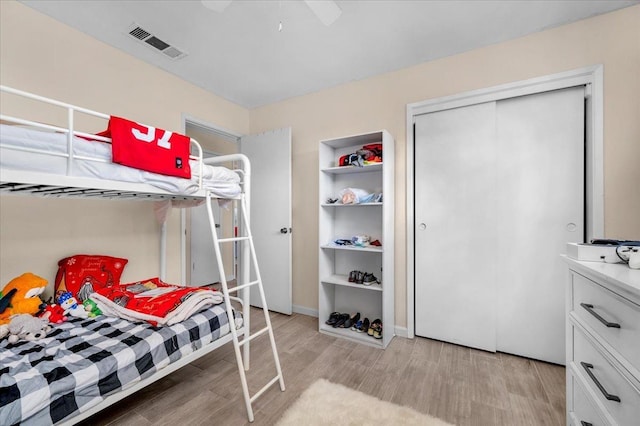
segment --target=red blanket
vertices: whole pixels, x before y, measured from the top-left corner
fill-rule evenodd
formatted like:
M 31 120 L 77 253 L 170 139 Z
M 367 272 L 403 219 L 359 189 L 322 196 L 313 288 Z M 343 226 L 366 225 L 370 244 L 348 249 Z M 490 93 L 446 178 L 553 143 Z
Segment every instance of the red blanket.
M 144 320 L 156 325 L 171 325 L 186 319 L 206 306 L 222 303 L 223 298 L 219 292 L 199 287 L 182 287 L 168 284 L 163 282 L 158 278 L 152 278 L 144 281 L 99 289 L 90 296 L 105 315 L 115 316 L 131 320 Z
M 97 135 L 112 138 L 112 152 L 113 162 L 124 165 L 160 174 L 190 179 L 191 171 L 189 162 L 190 146 L 190 138 L 183 135 L 141 124 L 115 116 L 111 116 L 107 130 Z

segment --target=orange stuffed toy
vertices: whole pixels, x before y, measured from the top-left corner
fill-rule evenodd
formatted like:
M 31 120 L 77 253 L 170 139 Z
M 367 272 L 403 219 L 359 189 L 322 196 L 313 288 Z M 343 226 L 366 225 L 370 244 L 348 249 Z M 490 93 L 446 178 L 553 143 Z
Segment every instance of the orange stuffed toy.
M 8 305 L 0 314 L 0 325 L 9 324 L 11 315 L 22 314 L 29 314 L 34 315 L 45 306 L 45 305 L 38 296 L 43 293 L 48 282 L 44 279 L 34 274 L 27 272 L 9 282 L 2 290 L 3 299 L 10 298 Z M 2 303 L 3 306 L 7 303 Z

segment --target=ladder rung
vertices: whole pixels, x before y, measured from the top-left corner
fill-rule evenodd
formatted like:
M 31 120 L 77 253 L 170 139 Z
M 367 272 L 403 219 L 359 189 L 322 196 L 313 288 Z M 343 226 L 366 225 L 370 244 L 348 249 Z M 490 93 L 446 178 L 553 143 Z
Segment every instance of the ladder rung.
M 248 237 L 232 237 L 234 238 L 230 238 L 218 239 L 218 243 L 231 242 L 242 241 L 247 240 L 250 238 Z
M 265 327 L 252 335 L 249 335 L 249 337 L 244 339 L 241 341 L 239 341 L 239 344 L 242 345 L 246 343 L 263 334 L 269 330 L 269 327 Z
M 249 282 L 249 283 L 234 287 L 227 290 L 229 292 L 237 291 L 251 286 L 259 283 L 260 282 L 256 280 L 256 281 Z
M 271 386 L 275 383 L 277 382 L 280 377 L 281 376 L 277 376 L 273 379 L 259 391 L 249 400 L 252 402 L 260 396 Z

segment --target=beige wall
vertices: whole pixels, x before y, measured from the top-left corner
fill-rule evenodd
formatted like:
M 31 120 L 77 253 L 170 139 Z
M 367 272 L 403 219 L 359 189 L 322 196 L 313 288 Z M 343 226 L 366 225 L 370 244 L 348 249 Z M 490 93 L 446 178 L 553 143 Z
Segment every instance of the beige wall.
M 206 122 L 212 122 L 238 133 L 247 133 L 249 129 L 249 111 L 201 89 L 157 68 L 142 62 L 25 6 L 12 1 L 0 1 L 0 80 L 2 84 L 111 114 L 118 115 L 174 131 L 181 131 L 183 112 Z M 0 200 L 0 286 L 25 271 L 31 271 L 53 282 L 58 259 L 76 253 L 97 253 L 125 257 L 131 260 L 123 275 L 123 280 L 130 281 L 158 275 L 159 255 L 159 235 L 151 204 L 143 202 L 68 200 L 47 200 L 3 196 Z M 178 282 L 180 278 L 179 245 L 179 214 L 174 210 L 169 222 L 168 281 Z M 6 103 L 8 96 L 2 95 L 2 113 L 21 114 L 28 112 L 33 117 L 46 122 L 57 122 L 62 115 L 20 104 L 11 108 Z M 105 123 L 87 122 L 91 130 L 101 130 Z
M 395 252 L 396 324 L 406 327 L 406 182 L 405 173 L 406 151 L 406 104 L 555 73 L 595 64 L 604 64 L 605 92 L 604 119 L 605 233 L 607 237 L 640 239 L 640 85 L 640 5 L 615 12 L 518 39 L 438 60 L 259 108 L 251 112 L 251 132 L 255 133 L 278 127 L 292 126 L 293 132 L 293 238 L 293 297 L 295 305 L 317 309 L 317 280 L 308 278 L 317 276 L 318 260 L 318 140 L 386 128 L 396 138 L 396 243 Z
M 318 140 L 385 128 L 396 138 L 396 323 L 406 326 L 405 139 L 406 104 L 601 63 L 605 68 L 605 232 L 608 237 L 640 239 L 640 166 L 640 25 L 640 5 L 500 44 L 363 80 L 249 111 L 206 92 L 17 3 L 0 0 L 0 82 L 7 85 L 180 132 L 182 112 L 241 134 L 291 126 L 293 130 L 293 287 L 294 305 L 317 309 L 317 280 L 308 278 L 317 276 L 318 174 Z M 95 201 L 58 201 L 1 197 L 0 202 L 0 285 L 23 271 L 32 271 L 53 280 L 56 260 L 75 252 L 99 252 L 131 258 L 123 279 L 128 280 L 157 275 L 158 239 L 150 207 L 143 203 Z M 177 213 L 171 219 L 169 280 L 179 280 Z M 52 121 L 60 116 L 31 109 L 39 120 Z M 28 107 L 20 105 L 18 114 Z

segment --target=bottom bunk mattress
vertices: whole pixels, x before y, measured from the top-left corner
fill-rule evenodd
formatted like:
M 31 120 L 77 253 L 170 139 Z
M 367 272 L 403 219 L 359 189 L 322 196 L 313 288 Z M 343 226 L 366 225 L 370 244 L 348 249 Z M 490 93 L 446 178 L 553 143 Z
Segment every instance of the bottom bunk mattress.
M 181 358 L 198 350 L 230 332 L 228 317 L 223 304 L 207 308 L 184 321 L 169 327 L 155 327 L 147 323 L 135 323 L 118 318 L 103 316 L 92 319 L 76 319 L 53 326 L 53 330 L 42 340 L 12 344 L 5 340 L 0 343 L 0 421 L 1 425 L 24 424 L 52 424 L 85 411 L 98 404 L 108 395 L 128 388 Z M 242 325 L 241 315 L 236 311 L 234 324 L 238 327 Z

